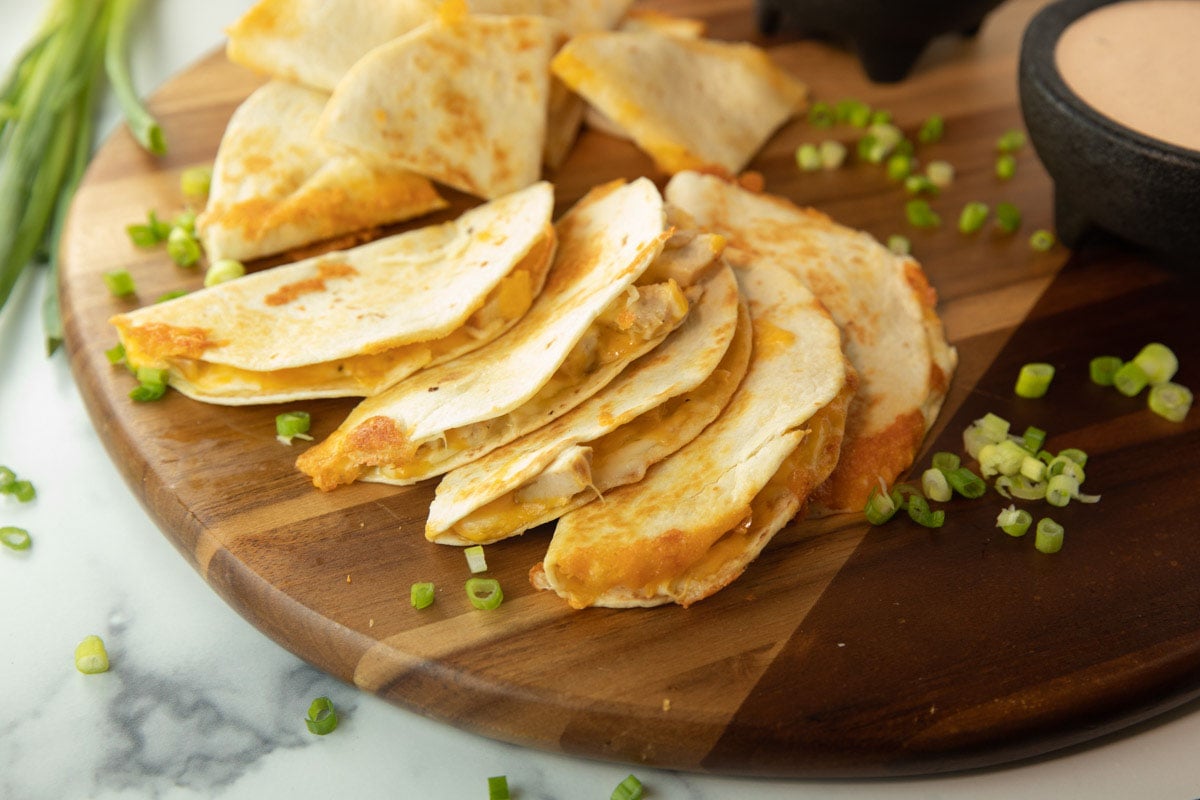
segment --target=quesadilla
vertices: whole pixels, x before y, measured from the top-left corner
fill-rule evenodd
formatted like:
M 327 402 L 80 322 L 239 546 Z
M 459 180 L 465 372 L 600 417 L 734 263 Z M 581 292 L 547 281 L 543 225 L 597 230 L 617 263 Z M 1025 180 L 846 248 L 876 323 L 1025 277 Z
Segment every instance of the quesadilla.
M 911 464 L 944 399 L 957 360 L 956 351 L 949 346 L 935 311 L 936 295 L 919 264 L 909 257 L 895 255 L 867 234 L 840 226 L 816 210 L 799 208 L 781 198 L 759 194 L 713 176 L 685 173 L 673 177 L 666 190 L 668 201 L 690 212 L 701 224 L 729 238 L 728 258 L 736 265 L 768 259 L 788 265 L 820 299 L 842 330 L 846 355 L 859 374 L 859 391 L 851 407 L 840 461 L 828 484 L 819 490 L 813 512 L 862 511 L 871 490 L 882 480 L 888 486 Z
M 733 581 L 804 504 L 810 492 L 826 478 L 836 464 L 847 409 L 855 384 L 853 369 L 843 357 L 838 329 L 822 306 L 798 278 L 781 264 L 763 258 L 736 266 L 740 287 L 749 305 L 753 329 L 753 349 L 747 373 L 723 412 L 690 443 L 653 467 L 641 481 L 608 492 L 603 501 L 584 505 L 560 518 L 543 562 L 531 570 L 534 586 L 554 591 L 576 608 L 650 606 L 673 602 L 686 606 L 708 596 Z
M 443 544 L 488 544 L 552 520 L 620 485 L 638 481 L 649 467 L 693 438 L 721 411 L 745 371 L 750 349 L 749 321 L 732 270 L 726 265 L 703 284 L 703 296 L 693 305 L 686 322 L 660 346 L 629 366 L 607 387 L 558 420 L 448 473 L 438 486 L 426 523 L 426 539 Z
M 223 135 L 214 164 L 212 182 L 206 207 L 196 220 L 197 232 L 209 258 L 248 260 L 357 231 L 413 218 L 447 206 L 428 179 L 396 166 L 336 152 L 314 135 L 314 127 L 329 97 L 326 93 L 274 79 L 253 92 L 234 112 Z
M 336 87 L 318 125 L 319 136 L 364 157 L 384 160 L 474 196 L 490 199 L 530 185 L 540 177 L 545 143 L 550 86 L 549 61 L 563 39 L 561 26 L 547 17 L 479 15 L 456 13 L 449 3 L 437 18 L 367 53 L 349 70 Z
M 553 73 L 623 131 L 667 174 L 693 169 L 734 174 L 739 173 L 777 128 L 804 108 L 807 87 L 773 62 L 765 51 L 752 45 L 682 37 L 649 28 L 635 31 L 597 32 L 576 35 L 559 52 L 551 63 Z
M 513 326 L 531 306 L 545 279 L 555 250 L 552 186 L 540 184 L 468 211 L 456 220 L 380 239 L 369 244 L 265 270 L 113 318 L 131 365 L 168 369 L 170 385 L 194 399 L 228 405 L 279 402 L 304 398 L 371 395 L 420 369 L 481 347 Z
M 689 305 L 683 289 L 673 278 L 651 282 L 638 281 L 658 258 L 669 236 L 661 196 L 652 182 L 643 178 L 626 185 L 619 182 L 599 186 L 578 202 L 556 225 L 559 248 L 544 289 L 523 319 L 504 337 L 458 359 L 424 371 L 361 403 L 331 436 L 302 455 L 296 464 L 322 490 L 360 479 L 404 485 L 439 475 L 551 422 L 601 389 L 632 361 L 655 347 L 684 320 Z

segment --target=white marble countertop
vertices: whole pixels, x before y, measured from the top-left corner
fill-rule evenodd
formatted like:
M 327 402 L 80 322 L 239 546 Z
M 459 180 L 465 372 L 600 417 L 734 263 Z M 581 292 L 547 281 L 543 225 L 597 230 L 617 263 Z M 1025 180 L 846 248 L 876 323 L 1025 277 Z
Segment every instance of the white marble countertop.
M 45 276 L 41 270 L 21 284 L 0 320 L 0 462 L 35 482 L 39 497 L 27 505 L 0 496 L 0 524 L 27 527 L 35 543 L 25 553 L 0 552 L 0 594 L 5 609 L 0 674 L 6 701 L 0 729 L 0 798 L 317 798 L 486 798 L 486 777 L 505 773 L 518 800 L 577 800 L 606 797 L 633 770 L 653 800 L 713 800 L 732 797 L 779 798 L 1194 798 L 1200 795 L 1200 704 L 1193 704 L 1114 737 L 1031 763 L 966 774 L 888 781 L 768 781 L 688 775 L 564 757 L 490 741 L 415 715 L 331 678 L 293 657 L 227 607 L 158 531 L 119 476 L 95 434 L 62 354 L 47 359 L 42 352 L 39 306 Z M 145 92 L 222 42 L 222 29 L 250 5 L 250 0 L 151 0 L 136 31 L 134 78 Z M 0 63 L 6 69 L 35 29 L 43 5 L 4 0 L 0 32 Z M 83 676 L 73 668 L 74 645 L 92 632 L 106 639 L 113 668 L 103 675 Z M 311 698 L 328 694 L 341 712 L 341 726 L 326 738 L 309 734 L 302 721 Z M 111 107 L 104 109 L 103 131 L 111 130 L 117 116 Z

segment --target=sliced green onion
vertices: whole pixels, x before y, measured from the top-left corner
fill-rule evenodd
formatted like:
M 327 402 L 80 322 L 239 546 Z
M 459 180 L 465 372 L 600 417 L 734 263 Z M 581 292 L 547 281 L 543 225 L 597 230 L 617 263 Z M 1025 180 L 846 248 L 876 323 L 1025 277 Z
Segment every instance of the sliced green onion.
M 889 179 L 896 182 L 903 181 L 912 174 L 913 164 L 913 160 L 911 156 L 903 153 L 894 153 L 888 159 L 886 163 L 886 174 Z
M 911 243 L 908 238 L 897 234 L 893 234 L 887 238 L 887 247 L 893 254 L 901 256 L 906 256 L 911 254 Z
M 945 189 L 952 185 L 954 179 L 955 173 L 953 166 L 949 162 L 942 160 L 936 160 L 929 163 L 926 169 L 925 173 L 931 183 L 940 189 Z
M 1012 476 L 1001 476 L 996 479 L 993 485 L 999 494 L 1006 498 L 1014 497 L 1025 500 L 1040 500 L 1045 498 L 1046 492 L 1046 483 L 1042 481 L 1033 481 L 1023 474 Z
M 183 227 L 173 227 L 167 239 L 167 252 L 172 261 L 180 266 L 192 266 L 200 259 L 201 251 L 198 240 Z
M 913 521 L 925 527 L 932 528 L 940 527 L 944 524 L 945 512 L 941 510 L 932 511 L 929 506 L 927 500 L 919 494 L 913 494 L 907 498 L 906 509 L 909 516 Z
M 860 101 L 853 101 L 846 119 L 852 126 L 860 128 L 866 128 L 871 122 L 872 114 L 872 110 L 869 105 Z
M 1086 467 L 1088 459 L 1087 453 L 1079 448 L 1064 448 L 1057 453 L 1056 458 L 1066 459 L 1081 467 Z
M 308 729 L 311 733 L 318 735 L 325 735 L 333 731 L 338 726 L 338 718 L 332 701 L 327 697 L 317 697 L 310 705 L 305 722 Z
M 834 107 L 834 117 L 837 122 L 848 122 L 855 108 L 864 105 L 862 102 L 851 98 L 845 98 L 837 102 Z
M 940 140 L 944 134 L 945 126 L 943 117 L 939 115 L 932 115 L 921 124 L 917 135 L 918 141 L 924 144 L 934 143 Z
M 139 382 L 145 384 L 164 384 L 168 383 L 169 373 L 167 369 L 140 366 L 136 369 L 135 373 Z
M 905 207 L 907 219 L 914 227 L 923 228 L 937 227 L 941 221 L 940 216 L 934 212 L 927 201 L 923 199 L 915 199 L 907 202 Z
M 1001 155 L 996 159 L 995 166 L 995 173 L 996 177 L 1002 180 L 1008 180 L 1014 177 L 1016 170 L 1016 158 L 1011 154 L 1006 153 Z
M 0 466 L 0 493 L 8 493 L 17 480 L 16 473 L 11 469 L 5 466 Z
M 1117 356 L 1099 356 L 1092 359 L 1089 363 L 1089 372 L 1092 382 L 1101 386 L 1113 386 L 1115 373 L 1120 369 L 1124 362 Z
M 136 402 L 152 402 L 160 399 L 165 395 L 167 387 L 165 383 L 142 383 L 129 392 L 129 397 Z
M 1031 453 L 1035 454 L 1043 448 L 1047 435 L 1046 431 L 1035 426 L 1028 426 L 1022 436 L 1021 442 L 1024 448 Z
M 945 471 L 949 471 L 958 468 L 961 463 L 961 459 L 957 454 L 945 451 L 940 451 L 933 454 L 931 464 L 934 468 Z
M 464 585 L 469 601 L 476 609 L 485 610 L 492 610 L 499 607 L 503 600 L 503 594 L 500 584 L 496 579 L 488 578 L 469 578 Z
M 914 196 L 923 194 L 932 195 L 937 195 L 939 190 L 937 185 L 926 175 L 918 174 L 910 174 L 904 180 L 905 191 L 909 194 Z
M 244 276 L 246 268 L 238 261 L 233 259 L 225 258 L 212 263 L 206 272 L 204 280 L 204 286 L 209 287 Z
M 197 214 L 194 210 L 187 209 L 175 217 L 171 224 L 173 229 L 178 228 L 183 230 L 190 236 L 195 237 L 195 226 Z
M 1057 507 L 1065 507 L 1078 492 L 1080 482 L 1074 477 L 1065 473 L 1052 476 L 1047 483 L 1046 498 L 1047 502 Z
M 153 227 L 149 225 L 135 224 L 131 224 L 126 227 L 127 234 L 134 245 L 140 248 L 150 248 L 158 245 L 161 241 Z
M 958 225 L 959 231 L 965 234 L 974 233 L 981 229 L 989 213 L 989 208 L 987 204 L 977 201 L 971 201 L 965 204 L 960 214 Z
M 1055 373 L 1055 367 L 1049 363 L 1039 362 L 1024 364 L 1020 369 L 1014 389 L 1015 393 L 1020 397 L 1030 399 L 1044 397 L 1051 383 Z
M 487 571 L 487 566 L 484 549 L 480 544 L 475 546 L 467 547 L 464 552 L 471 573 L 476 574 Z
M 642 783 L 634 775 L 630 774 L 615 787 L 610 797 L 610 800 L 640 800 L 643 796 L 644 789 Z
M 159 219 L 156 212 L 152 209 L 147 212 L 147 225 L 152 231 L 158 243 L 167 241 L 172 229 L 172 224 L 168 221 Z
M 78 671 L 85 674 L 96 674 L 106 672 L 110 666 L 108 655 L 103 641 L 98 635 L 88 635 L 77 646 L 74 653 L 75 665 Z
M 180 176 L 180 187 L 183 194 L 188 198 L 202 199 L 208 195 L 211 186 L 212 170 L 210 166 L 196 166 L 184 170 Z
M 1052 554 L 1061 550 L 1063 542 L 1064 528 L 1049 517 L 1040 519 L 1036 528 L 1035 547 L 1038 551 L 1047 554 Z
M 410 591 L 410 602 L 413 608 L 420 610 L 429 607 L 434 602 L 435 588 L 433 582 L 419 582 L 411 584 Z
M 1024 477 L 1032 481 L 1037 482 L 1044 480 L 1046 476 L 1047 466 L 1044 462 L 1033 456 L 1027 456 L 1021 463 L 1019 474 Z
M 807 119 L 809 124 L 819 128 L 831 128 L 836 122 L 834 110 L 827 102 L 818 101 L 813 103 L 808 112 Z
M 1188 388 L 1176 383 L 1169 382 L 1159 383 L 1152 386 L 1148 395 L 1148 406 L 1156 414 L 1173 422 L 1182 422 L 1188 414 L 1193 401 L 1193 394 Z
M 966 498 L 973 499 L 980 497 L 986 492 L 987 485 L 981 478 L 968 468 L 960 467 L 946 473 L 947 480 L 955 491 Z
M 1148 377 L 1143 369 L 1132 360 L 1123 364 L 1113 375 L 1113 384 L 1118 391 L 1129 397 L 1133 397 L 1140 393 L 1149 383 Z
M 20 551 L 29 549 L 31 545 L 31 537 L 27 530 L 14 526 L 4 526 L 0 528 L 0 543 L 11 550 Z
M 856 150 L 859 160 L 870 163 L 878 163 L 880 162 L 872 157 L 877 144 L 874 136 L 869 131 L 856 142 Z
M 921 483 L 922 490 L 929 499 L 938 502 L 948 502 L 952 497 L 953 492 L 943 472 L 935 467 L 923 471 Z
M 870 120 L 871 124 L 874 125 L 888 124 L 892 122 L 893 117 L 890 111 L 880 109 L 872 112 Z
M 827 170 L 834 170 L 839 168 L 844 164 L 847 154 L 847 149 L 845 145 L 838 141 L 834 140 L 825 140 L 819 145 L 820 158 L 822 167 Z
M 1144 346 L 1132 360 L 1142 369 L 1151 385 L 1170 381 L 1178 370 L 1178 359 L 1170 348 L 1160 343 L 1151 343 Z
M 873 487 L 865 506 L 864 511 L 867 520 L 873 525 L 881 525 L 890 520 L 898 510 L 898 505 L 889 493 L 881 490 L 877 487 Z
M 116 297 L 127 297 L 133 295 L 136 291 L 134 280 L 128 271 L 123 269 L 103 273 L 103 279 L 105 284 L 112 295 Z
M 117 99 L 130 131 L 141 146 L 153 155 L 163 155 L 167 149 L 163 132 L 159 124 L 142 103 L 133 85 L 130 73 L 128 36 L 131 22 L 136 16 L 138 0 L 114 0 L 111 11 L 112 17 L 111 30 L 105 43 L 104 66 L 111 87 Z
M 798 167 L 803 171 L 816 171 L 822 169 L 822 163 L 820 153 L 817 145 L 810 143 L 803 143 L 796 149 L 795 158 Z
M 1046 229 L 1039 229 L 1032 234 L 1029 241 L 1030 247 L 1037 252 L 1047 252 L 1055 245 L 1056 241 L 1054 234 Z
M 508 786 L 507 777 L 501 776 L 488 777 L 488 800 L 510 800 L 511 797 Z
M 121 364 L 126 359 L 126 353 L 123 344 L 119 343 L 109 349 L 104 351 L 106 358 L 111 365 L 115 366 Z
M 311 418 L 309 413 L 304 411 L 295 411 L 278 414 L 276 418 L 276 437 L 282 444 L 291 445 L 292 439 L 297 438 L 308 441 L 312 441 L 313 437 L 308 434 L 311 424 Z
M 1011 153 L 1021 149 L 1024 146 L 1026 139 L 1024 132 L 1017 129 L 1010 129 L 1000 136 L 996 144 L 997 151 L 1001 153 Z
M 996 224 L 1005 234 L 1012 234 L 1021 226 L 1022 216 L 1020 211 L 1014 204 L 1007 202 L 999 202 L 996 207 Z
M 24 503 L 30 502 L 36 498 L 36 490 L 32 483 L 28 480 L 22 479 L 17 479 L 5 492 L 15 497 L 19 502 Z
M 868 154 L 868 160 L 872 163 L 878 164 L 883 162 L 895 149 L 904 138 L 903 133 L 895 126 L 889 123 L 876 123 L 870 125 L 869 133 L 873 140 L 873 145 Z
M 964 429 L 963 436 L 963 442 L 964 448 L 968 455 L 972 458 L 978 459 L 980 452 L 985 445 L 993 442 L 989 435 L 980 427 L 976 423 Z
M 1001 510 L 997 518 L 996 526 L 1001 528 L 1006 534 L 1015 537 L 1019 537 L 1025 534 L 1032 523 L 1032 515 L 1024 509 L 1018 509 L 1011 504 L 1008 508 Z
M 1010 429 L 1010 423 L 1005 419 L 989 411 L 985 416 L 977 420 L 975 424 L 979 427 L 988 440 L 995 443 L 999 443 L 1007 439 Z
M 176 289 L 164 293 L 157 298 L 156 297 L 155 303 L 161 303 L 169 301 L 188 294 L 188 291 L 184 289 Z

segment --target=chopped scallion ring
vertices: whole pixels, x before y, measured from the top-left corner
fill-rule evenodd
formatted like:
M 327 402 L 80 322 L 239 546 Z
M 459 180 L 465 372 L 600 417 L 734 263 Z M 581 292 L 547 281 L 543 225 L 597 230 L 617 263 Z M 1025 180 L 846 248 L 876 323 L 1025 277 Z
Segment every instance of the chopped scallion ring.
M 809 124 L 819 128 L 831 128 L 835 123 L 835 117 L 833 108 L 827 103 L 822 101 L 818 101 L 813 103 L 809 110 L 807 119 Z
M 906 256 L 911 254 L 911 243 L 908 238 L 897 234 L 888 237 L 887 242 L 887 247 L 893 254 L 901 256 Z
M 873 487 L 865 506 L 864 511 L 867 520 L 873 525 L 880 525 L 890 520 L 898 510 L 898 505 L 886 490 L 882 491 L 877 487 Z
M 487 564 L 484 549 L 480 544 L 475 546 L 467 547 L 464 552 L 471 573 L 476 574 L 487 571 Z
M 110 666 L 108 655 L 103 641 L 98 635 L 88 635 L 77 646 L 74 653 L 75 665 L 78 671 L 85 674 L 96 674 L 106 672 Z
M 915 199 L 907 202 L 905 208 L 907 218 L 910 224 L 919 228 L 928 228 L 937 227 L 941 222 L 940 216 L 931 207 L 927 200 L 921 199 Z
M 1040 500 L 1045 498 L 1046 492 L 1046 483 L 1042 481 L 1033 481 L 1022 474 L 1014 476 L 1001 476 L 997 478 L 993 485 L 997 492 L 1006 498 L 1014 497 L 1025 500 Z
M 1011 425 L 1009 421 L 993 413 L 989 412 L 982 418 L 975 423 L 990 441 L 994 443 L 999 443 L 1005 440 L 1008 436 Z
M 795 155 L 797 166 L 803 171 L 810 172 L 822 169 L 822 162 L 819 149 L 817 145 L 810 143 L 803 143 L 797 149 Z
M 1142 367 L 1132 360 L 1123 364 L 1113 375 L 1113 385 L 1120 392 L 1126 396 L 1133 397 L 1140 393 L 1149 383 L 1149 379 Z
M 1032 515 L 1024 509 L 1018 509 L 1011 504 L 1008 508 L 1002 510 L 997 517 L 996 526 L 1001 528 L 1007 534 L 1014 537 L 1019 537 L 1025 534 L 1032 523 Z
M 1036 528 L 1035 543 L 1035 548 L 1040 552 L 1047 554 L 1055 553 L 1061 550 L 1063 542 L 1064 528 L 1049 517 L 1039 520 Z
M 644 789 L 642 784 L 634 775 L 630 774 L 615 787 L 610 797 L 610 800 L 640 800 L 643 796 Z
M 1156 414 L 1172 422 L 1182 422 L 1186 417 L 1191 407 L 1193 400 L 1193 393 L 1186 387 L 1169 381 L 1153 385 L 1148 395 L 1148 406 Z
M 932 457 L 931 462 L 934 468 L 945 471 L 956 469 L 961 465 L 961 459 L 957 454 L 945 451 L 935 452 Z
M 111 294 L 116 297 L 127 297 L 136 293 L 136 287 L 133 279 L 128 271 L 123 269 L 103 273 L 103 279 L 105 284 Z
M 488 800 L 510 800 L 511 796 L 508 788 L 507 777 L 501 776 L 488 777 Z
M 464 585 L 469 601 L 476 609 L 485 610 L 492 610 L 499 607 L 503 600 L 503 594 L 500 584 L 496 579 L 486 578 L 469 578 Z
M 1088 459 L 1087 453 L 1079 448 L 1064 448 L 1058 452 L 1056 458 L 1066 459 L 1081 467 L 1086 467 Z
M 981 497 L 986 491 L 987 485 L 981 478 L 968 468 L 959 466 L 959 468 L 949 471 L 946 475 L 948 481 L 953 489 L 961 495 L 970 499 Z
M 13 495 L 19 502 L 24 503 L 32 501 L 36 496 L 36 491 L 33 485 L 29 480 L 19 479 L 6 489 L 5 493 Z
M 1044 462 L 1033 456 L 1027 456 L 1021 463 L 1019 474 L 1023 477 L 1031 481 L 1038 482 L 1044 480 L 1046 476 L 1047 466 Z
M 948 502 L 952 497 L 953 491 L 948 482 L 943 471 L 936 468 L 931 468 L 923 471 L 921 483 L 922 490 L 927 498 L 936 502 Z
M 113 347 L 105 351 L 105 355 L 110 364 L 115 366 L 122 363 L 125 359 L 126 353 L 123 344 L 119 343 Z
M 1022 216 L 1020 211 L 1014 204 L 1007 202 L 999 202 L 996 207 L 996 224 L 1005 234 L 1012 234 L 1021 226 Z
M 925 174 L 933 185 L 941 189 L 945 189 L 952 185 L 954 180 L 955 172 L 953 165 L 946 161 L 942 160 L 936 160 L 929 163 L 926 168 Z
M 1000 136 L 996 144 L 997 151 L 1001 153 L 1011 153 L 1021 149 L 1024 145 L 1026 140 L 1024 132 L 1017 129 L 1010 129 Z
M 1010 153 L 1001 154 L 996 160 L 995 165 L 995 173 L 996 177 L 1002 180 L 1008 180 L 1015 176 L 1016 168 L 1016 158 Z
M 1034 455 L 1043 448 L 1047 435 L 1046 431 L 1035 426 L 1028 426 L 1025 431 L 1022 437 L 1022 444 L 1025 449 Z
M 206 272 L 203 286 L 208 287 L 244 276 L 245 268 L 242 263 L 234 259 L 224 258 L 212 263 Z
M 1142 369 L 1151 385 L 1170 381 L 1178 370 L 1178 359 L 1170 348 L 1160 343 L 1151 343 L 1144 346 L 1132 360 L 1136 364 Z
M 155 299 L 155 303 L 161 303 L 169 301 L 188 294 L 188 291 L 184 289 L 177 289 L 175 290 L 171 290 L 164 293 Z
M 912 174 L 913 160 L 911 156 L 903 153 L 895 153 L 888 158 L 886 165 L 886 172 L 887 176 L 890 180 L 898 182 L 906 179 Z
M 299 411 L 278 414 L 276 418 L 276 438 L 282 443 L 290 446 L 293 438 L 299 438 L 310 442 L 314 438 L 308 434 L 311 424 L 311 418 L 309 412 Z
M 981 229 L 989 213 L 989 208 L 987 204 L 977 201 L 971 201 L 965 204 L 960 214 L 958 225 L 959 231 L 965 234 L 974 233 Z
M 1053 233 L 1045 229 L 1039 229 L 1032 234 L 1029 241 L 1030 247 L 1037 252 L 1046 252 L 1053 248 L 1056 242 L 1056 239 Z
M 160 399 L 165 395 L 167 387 L 165 383 L 142 383 L 129 392 L 129 397 L 136 402 L 152 402 Z
M 420 610 L 429 607 L 434 602 L 435 588 L 433 582 L 419 582 L 411 584 L 410 591 L 410 602 L 413 608 Z
M 1062 473 L 1051 476 L 1047 484 L 1045 501 L 1056 507 L 1065 507 L 1073 497 L 1077 496 L 1079 489 L 1080 481 L 1072 475 Z
M 11 469 L 5 466 L 0 466 L 0 493 L 7 493 L 17 480 L 16 473 Z
M 822 167 L 827 170 L 834 170 L 839 168 L 844 164 L 847 154 L 847 149 L 845 145 L 838 141 L 834 140 L 825 140 L 819 145 L 820 158 Z
M 27 530 L 14 526 L 4 526 L 0 528 L 0 543 L 11 550 L 20 551 L 29 549 L 31 545 L 31 537 Z
M 906 509 L 909 516 L 916 523 L 929 528 L 938 528 L 944 524 L 945 512 L 941 510 L 932 511 L 929 506 L 927 500 L 919 494 L 914 493 L 907 498 Z
M 1117 356 L 1099 356 L 1092 359 L 1089 363 L 1089 374 L 1093 383 L 1102 386 L 1113 386 L 1115 373 L 1122 367 L 1123 361 Z
M 198 241 L 192 233 L 182 227 L 173 227 L 167 238 L 167 253 L 174 263 L 180 266 L 190 266 L 195 264 L 201 256 L 201 249 Z
M 1025 364 L 1021 367 L 1015 386 L 1015 393 L 1020 397 L 1030 399 L 1044 397 L 1051 383 L 1055 373 L 1055 368 L 1051 364 L 1039 362 Z
M 933 195 L 937 195 L 939 191 L 938 187 L 927 175 L 911 174 L 904 179 L 904 186 L 907 193 L 911 195 L 919 195 L 924 194 Z
M 327 697 L 317 697 L 310 705 L 305 722 L 308 729 L 311 733 L 318 735 L 325 735 L 333 731 L 338 726 L 338 718 L 332 701 Z
M 917 135 L 918 141 L 924 144 L 930 144 L 938 141 L 943 137 L 945 126 L 943 117 L 939 115 L 932 115 L 924 121 L 920 127 Z
M 180 176 L 180 187 L 183 194 L 188 197 L 200 199 L 206 197 L 209 193 L 212 176 L 212 169 L 208 166 L 196 166 L 184 170 Z

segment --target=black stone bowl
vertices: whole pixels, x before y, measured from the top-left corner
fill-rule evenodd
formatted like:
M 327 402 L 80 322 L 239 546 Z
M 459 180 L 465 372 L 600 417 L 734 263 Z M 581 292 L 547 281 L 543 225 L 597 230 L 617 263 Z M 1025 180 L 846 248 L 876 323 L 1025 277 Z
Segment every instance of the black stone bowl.
M 1076 247 L 1087 235 L 1107 235 L 1161 254 L 1184 259 L 1200 256 L 1200 152 L 1182 148 L 1138 133 L 1095 111 L 1068 88 L 1056 66 L 1055 48 L 1061 34 L 1075 20 L 1090 11 L 1118 0 L 1061 0 L 1041 10 L 1030 22 L 1023 36 L 1019 66 L 1019 91 L 1021 108 L 1031 142 L 1054 183 L 1055 224 L 1059 238 L 1069 247 Z
M 856 53 L 870 80 L 880 83 L 891 83 L 903 80 L 933 38 L 950 33 L 972 36 L 977 33 L 985 17 L 1004 0 L 755 0 L 756 22 L 761 33 L 768 36 L 786 32 L 805 37 L 833 40 L 847 45 Z

